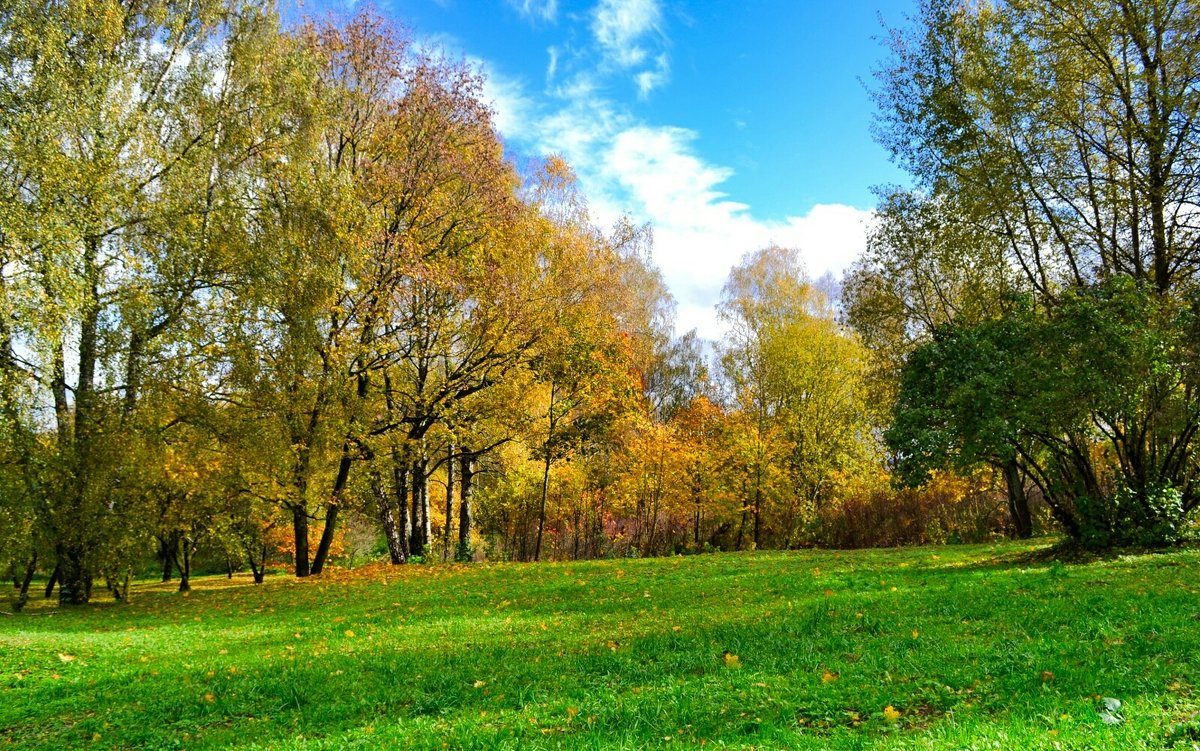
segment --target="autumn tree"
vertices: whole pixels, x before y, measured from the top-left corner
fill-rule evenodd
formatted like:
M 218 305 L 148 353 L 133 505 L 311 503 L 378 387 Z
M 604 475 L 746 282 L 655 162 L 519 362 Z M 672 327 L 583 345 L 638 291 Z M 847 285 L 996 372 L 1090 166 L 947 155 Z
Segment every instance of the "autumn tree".
M 1034 294 L 1036 315 L 1066 324 L 1079 301 L 1094 296 L 1132 304 L 1152 321 L 1173 320 L 1170 312 L 1150 313 L 1136 295 L 1116 294 L 1123 277 L 1161 297 L 1153 307 L 1168 311 L 1190 300 L 1196 268 L 1195 186 L 1198 162 L 1197 119 L 1197 14 L 1185 4 L 1152 0 L 1129 2 L 1098 0 L 1070 4 L 1015 1 L 980 5 L 932 0 L 923 4 L 913 31 L 894 33 L 891 58 L 880 73 L 881 139 L 931 195 L 947 196 L 971 219 L 977 231 L 1002 247 L 1006 267 L 1020 274 L 1020 287 Z M 1128 496 L 1138 505 L 1155 505 L 1162 494 L 1187 493 L 1192 460 L 1189 420 L 1161 420 L 1153 409 L 1164 408 L 1158 400 L 1128 402 L 1124 418 L 1112 415 L 1099 393 L 1072 389 L 1077 396 L 1089 393 L 1092 427 L 1068 428 L 1047 411 L 1039 432 L 1096 454 L 1088 493 L 1097 526 L 1106 526 L 1103 508 Z M 1148 446 L 1169 446 L 1175 465 L 1146 473 L 1120 458 L 1129 452 L 1155 454 Z M 1142 388 L 1166 388 L 1163 397 L 1185 415 L 1196 411 L 1191 391 L 1179 380 L 1169 389 L 1154 375 Z M 980 337 L 1000 326 L 1020 327 L 1022 312 L 1010 311 L 1008 324 L 980 323 Z M 1031 478 L 1041 465 L 1024 451 L 1019 461 Z M 1008 363 L 1034 357 L 1032 352 L 1003 352 Z M 1113 427 L 1111 420 L 1144 426 L 1130 433 Z M 1101 536 L 1114 540 L 1141 534 L 1133 529 Z M 977 398 L 993 401 L 1000 397 L 975 391 Z M 1008 343 L 1028 346 L 1029 340 L 1018 337 Z
M 15 314 L 8 326 L 23 376 L 53 408 L 56 458 L 44 488 L 43 522 L 58 554 L 61 602 L 75 604 L 89 600 L 92 580 L 109 552 L 122 546 L 129 515 L 121 512 L 126 499 L 116 488 L 129 460 L 120 436 L 154 422 L 138 410 L 144 383 L 169 376 L 179 330 L 204 296 L 225 278 L 227 212 L 236 211 L 224 177 L 246 159 L 252 145 L 229 119 L 231 113 L 253 109 L 258 92 L 246 85 L 247 54 L 275 32 L 270 9 L 219 3 L 172 4 L 151 2 L 131 5 L 114 3 L 19 4 L 5 14 L 2 57 L 6 117 L 3 123 L 5 214 L 3 271 Z
M 864 396 L 865 357 L 860 343 L 836 323 L 830 303 L 804 276 L 795 251 L 772 246 L 747 256 L 741 265 L 732 270 L 724 291 L 720 311 L 731 327 L 721 346 L 722 365 L 746 430 L 742 462 L 746 473 L 746 512 L 753 516 L 753 544 L 765 545 L 767 516 L 773 517 L 774 535 L 779 545 L 790 546 L 799 543 L 802 528 L 815 506 L 833 499 L 838 475 L 869 461 L 872 452 Z
M 846 276 L 842 294 L 846 318 L 871 354 L 869 387 L 877 421 L 883 426 L 889 421 L 906 358 L 920 345 L 931 340 L 938 326 L 961 325 L 997 318 L 1013 307 L 1014 296 L 1021 288 L 1021 274 L 1007 263 L 1004 242 L 973 221 L 966 207 L 956 203 L 953 196 L 894 190 L 884 195 L 868 234 L 867 250 Z M 1011 526 L 1020 538 L 1034 533 L 1025 480 L 1014 448 L 1008 447 L 985 460 L 1005 478 Z

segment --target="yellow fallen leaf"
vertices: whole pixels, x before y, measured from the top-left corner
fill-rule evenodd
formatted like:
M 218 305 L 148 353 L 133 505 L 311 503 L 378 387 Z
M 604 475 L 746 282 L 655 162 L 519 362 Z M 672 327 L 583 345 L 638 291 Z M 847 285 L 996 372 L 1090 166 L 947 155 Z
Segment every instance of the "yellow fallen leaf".
M 76 659 L 74 655 L 69 654 L 59 653 L 58 656 L 62 662 L 67 663 L 74 661 Z
M 913 628 L 912 633 L 912 638 L 915 639 L 919 638 L 920 634 L 919 630 Z
M 839 678 L 838 674 L 827 671 L 825 671 L 822 677 L 822 683 L 830 683 L 835 681 Z
M 344 632 L 346 637 L 354 637 L 355 635 L 354 631 L 350 629 L 348 629 Z
M 481 688 L 485 686 L 486 685 L 486 681 L 482 680 L 476 680 L 473 685 L 474 688 Z
M 892 705 L 887 705 L 883 711 L 884 719 L 890 723 L 895 723 L 901 718 L 901 712 L 895 709 Z
M 733 669 L 740 668 L 741 666 L 740 658 L 738 656 L 728 652 L 725 652 L 723 656 L 723 660 L 726 667 Z

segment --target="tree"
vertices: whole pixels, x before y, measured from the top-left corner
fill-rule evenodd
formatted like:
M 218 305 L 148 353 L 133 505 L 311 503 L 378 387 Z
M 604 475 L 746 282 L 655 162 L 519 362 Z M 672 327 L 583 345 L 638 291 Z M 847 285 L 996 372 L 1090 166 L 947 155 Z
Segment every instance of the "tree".
M 871 377 L 869 385 L 878 420 L 883 425 L 889 419 L 906 358 L 921 344 L 929 341 L 938 327 L 953 323 L 965 325 L 1002 316 L 1020 287 L 1019 273 L 1006 262 L 1003 242 L 972 221 L 967 209 L 957 204 L 953 196 L 894 190 L 883 197 L 868 237 L 867 251 L 848 273 L 843 288 L 844 315 L 871 353 Z M 1016 451 L 1009 448 L 987 459 L 1005 478 L 1012 527 L 1020 538 L 1032 536 L 1032 518 Z
M 168 377 L 179 350 L 176 336 L 208 292 L 220 284 L 229 268 L 223 253 L 228 214 L 236 210 L 224 178 L 252 148 L 229 114 L 255 108 L 246 53 L 276 32 L 269 10 L 224 3 L 67 3 L 19 3 L 3 15 L 2 49 L 4 121 L 0 123 L 4 195 L 3 275 L 14 313 L 7 327 L 21 375 L 53 409 L 56 458 L 42 488 L 41 520 L 58 553 L 61 603 L 87 603 L 94 576 L 112 552 L 127 546 L 127 497 L 118 490 L 128 459 L 121 437 L 154 422 L 138 408 L 146 383 Z
M 1082 285 L 1108 275 L 1123 274 L 1150 283 L 1162 294 L 1193 279 L 1198 263 L 1195 182 L 1200 175 L 1200 143 L 1197 132 L 1200 98 L 1195 82 L 1200 63 L 1200 17 L 1189 4 L 1165 0 L 1088 0 L 1072 3 L 1019 0 L 982 4 L 925 0 L 913 32 L 893 32 L 892 57 L 880 73 L 880 139 L 922 184 L 951 195 L 1004 243 L 1010 259 L 1040 296 L 1054 298 L 1066 286 Z
M 731 327 L 721 347 L 722 365 L 751 436 L 752 449 L 746 459 L 750 511 L 754 521 L 753 541 L 757 547 L 765 543 L 764 523 L 768 514 L 775 514 L 777 543 L 790 547 L 798 542 L 801 527 L 817 504 L 832 500 L 836 475 L 870 459 L 871 448 L 863 386 L 865 378 L 865 353 L 853 336 L 838 327 L 828 300 L 806 280 L 794 250 L 770 247 L 750 255 L 731 272 L 719 310 Z M 786 477 L 784 488 L 770 480 Z M 770 496 L 775 496 L 772 510 L 768 508 Z
M 1195 85 L 1200 53 L 1200 17 L 1190 5 L 1162 0 L 1090 0 L 1080 3 L 1040 3 L 1022 0 L 977 5 L 933 0 L 923 3 L 915 31 L 893 33 L 891 58 L 880 74 L 881 140 L 931 195 L 948 196 L 980 233 L 1001 244 L 1006 267 L 1016 270 L 1048 320 L 1061 321 L 1055 308 L 1115 288 L 1122 276 L 1155 290 L 1164 309 L 1189 298 L 1196 278 L 1198 227 L 1194 219 L 1200 150 L 1196 129 L 1200 95 Z M 1096 525 L 1108 527 L 1102 507 L 1119 501 L 1118 493 L 1133 493 L 1134 505 L 1154 504 L 1163 490 L 1130 470 L 1120 458 L 1123 449 L 1107 454 L 1102 433 L 1072 432 L 1074 442 L 1087 441 L 1100 469 L 1123 479 L 1088 490 Z M 1190 422 L 1162 420 L 1149 411 L 1135 418 L 1151 432 L 1134 431 L 1149 445 L 1178 447 L 1175 458 L 1188 454 Z M 1171 471 L 1161 480 L 1173 486 L 1169 492 L 1187 494 L 1186 475 Z M 1180 384 L 1175 392 L 1184 412 L 1192 411 L 1190 392 Z M 1098 402 L 1087 407 L 1105 426 L 1104 407 Z M 1133 530 L 1103 535 L 1113 540 L 1140 536 Z M 1130 402 L 1148 408 L 1158 402 Z
M 1200 416 L 1188 397 L 1192 375 L 1187 365 L 1196 347 L 1194 309 L 1169 303 L 1128 279 L 1119 276 L 1105 285 L 1067 292 L 1048 315 L 1027 304 L 1000 319 L 939 329 L 934 340 L 917 348 L 906 366 L 894 423 L 886 438 L 900 458 L 899 471 L 910 482 L 922 482 L 931 468 L 953 465 L 963 468 L 982 458 L 1015 452 L 1023 470 L 1039 488 L 1062 527 L 1085 546 L 1104 547 L 1119 544 L 1159 544 L 1177 539 L 1198 502 L 1194 485 L 1198 467 L 1195 434 Z

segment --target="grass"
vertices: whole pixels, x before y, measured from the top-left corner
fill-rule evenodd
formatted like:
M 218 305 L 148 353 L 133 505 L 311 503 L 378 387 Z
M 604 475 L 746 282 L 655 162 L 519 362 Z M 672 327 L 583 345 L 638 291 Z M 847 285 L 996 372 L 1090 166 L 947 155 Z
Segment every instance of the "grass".
M 1200 749 L 1200 553 L 1194 550 L 1066 565 L 1037 561 L 1024 544 L 853 552 L 764 553 L 539 565 L 370 567 L 299 582 L 280 576 L 257 588 L 246 579 L 202 578 L 187 598 L 160 584 L 135 585 L 132 603 L 56 613 L 46 604 L 0 621 L 0 748 L 275 749 L 635 749 L 668 748 L 817 749 Z M 1101 717 L 1104 697 L 1120 699 L 1122 722 L 1107 725 Z

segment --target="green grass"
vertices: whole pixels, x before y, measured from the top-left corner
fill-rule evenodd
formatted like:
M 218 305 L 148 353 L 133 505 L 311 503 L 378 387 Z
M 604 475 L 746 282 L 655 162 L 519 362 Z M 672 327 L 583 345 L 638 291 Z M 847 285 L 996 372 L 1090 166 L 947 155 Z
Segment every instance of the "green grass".
M 1197 749 L 1200 745 L 1200 554 L 1195 550 L 1069 565 L 1029 562 L 1024 544 L 855 552 L 764 553 L 564 564 L 379 567 L 299 582 L 280 576 L 257 588 L 246 579 L 202 579 L 188 598 L 162 585 L 136 585 L 133 604 L 58 612 L 37 603 L 26 615 L 0 618 L 0 748 L 501 749 L 563 748 L 948 749 Z M 1110 726 L 1100 719 L 1101 697 L 1121 699 L 1124 722 Z

